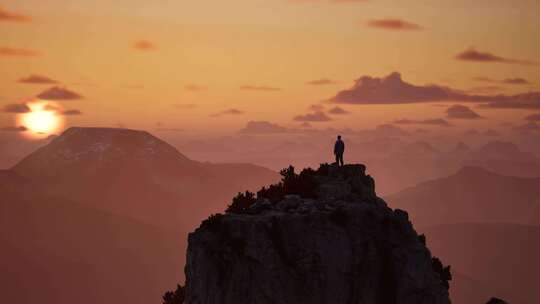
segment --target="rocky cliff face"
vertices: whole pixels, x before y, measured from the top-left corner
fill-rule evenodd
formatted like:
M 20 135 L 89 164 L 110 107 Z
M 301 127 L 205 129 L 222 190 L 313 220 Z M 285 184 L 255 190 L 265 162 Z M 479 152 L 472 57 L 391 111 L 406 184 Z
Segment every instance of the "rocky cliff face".
M 323 166 L 317 171 L 305 170 L 298 175 L 284 170 L 282 183 L 260 191 L 255 199 L 247 195 L 236 201 L 242 208 L 229 208 L 229 213 L 222 215 L 213 215 L 189 236 L 186 270 L 186 304 L 267 303 L 330 303 L 337 304 L 384 303 L 445 304 L 450 303 L 447 287 L 448 269 L 444 269 L 438 260 L 433 259 L 425 244 L 425 239 L 416 234 L 406 212 L 399 210 L 394 211 L 387 207 L 384 201 L 376 196 L 373 179 L 365 173 L 364 165 L 351 165 L 343 167 Z

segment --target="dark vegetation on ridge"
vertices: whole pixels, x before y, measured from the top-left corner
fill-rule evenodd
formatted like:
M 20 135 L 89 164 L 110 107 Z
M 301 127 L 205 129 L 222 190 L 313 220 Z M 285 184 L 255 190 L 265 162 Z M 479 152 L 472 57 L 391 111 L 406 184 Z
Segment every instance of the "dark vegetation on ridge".
M 340 167 L 324 163 L 316 170 L 309 168 L 305 168 L 298 175 L 295 171 L 295 167 L 291 166 L 280 171 L 282 177 L 280 182 L 267 187 L 263 187 L 255 194 L 248 191 L 244 193 L 238 193 L 226 210 L 226 213 L 232 213 L 241 214 L 250 212 L 250 208 L 257 200 L 266 199 L 274 204 L 284 199 L 286 195 L 299 195 L 301 198 L 312 199 L 322 198 L 323 194 L 321 186 L 330 182 L 337 180 L 341 182 L 349 189 L 346 199 L 361 198 L 370 201 L 376 201 L 376 196 L 374 190 L 374 181 L 369 175 L 365 175 L 366 166 L 362 165 L 348 165 Z M 359 176 L 362 177 L 361 183 L 356 178 Z

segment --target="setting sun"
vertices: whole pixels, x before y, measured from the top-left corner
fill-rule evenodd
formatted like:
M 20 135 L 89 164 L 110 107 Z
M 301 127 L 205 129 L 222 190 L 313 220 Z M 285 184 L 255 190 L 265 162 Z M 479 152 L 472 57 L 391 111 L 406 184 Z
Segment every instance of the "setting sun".
M 58 107 L 48 102 L 43 101 L 43 102 L 28 103 L 30 111 L 20 115 L 19 121 L 21 126 L 22 125 L 27 128 L 33 136 L 45 135 L 49 135 L 55 132 L 61 128 L 63 124 L 63 118 L 56 113 Z

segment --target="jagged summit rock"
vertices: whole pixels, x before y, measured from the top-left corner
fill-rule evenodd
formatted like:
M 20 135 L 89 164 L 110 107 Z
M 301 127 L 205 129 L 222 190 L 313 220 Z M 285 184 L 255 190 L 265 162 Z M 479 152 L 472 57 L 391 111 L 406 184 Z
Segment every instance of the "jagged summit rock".
M 405 211 L 389 209 L 383 200 L 376 196 L 373 179 L 365 173 L 365 165 L 351 165 L 340 167 L 323 165 L 317 170 L 306 169 L 297 175 L 291 168 L 282 171 L 282 182 L 259 191 L 256 198 L 249 194 L 236 197 L 225 215 L 213 215 L 189 236 L 186 269 L 186 304 L 269 303 L 325 303 L 342 304 L 379 303 L 450 304 L 446 280 L 450 279 L 449 268 L 443 266 L 439 260 L 432 257 L 425 245 L 425 237 L 417 235 Z

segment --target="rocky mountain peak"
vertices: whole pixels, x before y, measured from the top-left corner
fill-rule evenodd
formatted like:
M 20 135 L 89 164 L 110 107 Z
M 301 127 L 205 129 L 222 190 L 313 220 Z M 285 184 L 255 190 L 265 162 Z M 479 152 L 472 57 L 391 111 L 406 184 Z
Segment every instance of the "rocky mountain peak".
M 376 196 L 374 180 L 365 173 L 365 165 L 349 165 L 342 167 L 323 165 L 317 170 L 306 169 L 297 174 L 292 167 L 282 171 L 282 182 L 262 189 L 256 194 L 245 192 L 234 198 L 226 213 L 210 216 L 189 238 L 186 269 L 186 304 L 239 303 L 381 303 L 449 304 L 448 283 L 450 276 L 449 269 L 431 255 L 425 244 L 425 238 L 416 233 L 405 211 L 389 209 L 383 200 Z
M 116 128 L 93 128 L 73 127 L 68 129 L 58 137 L 53 140 L 50 146 L 63 151 L 62 156 L 69 158 L 84 158 L 88 157 L 111 158 L 127 156 L 141 158 L 169 157 L 178 158 L 185 158 L 172 146 L 145 131 Z
M 93 166 L 97 164 L 120 160 L 135 160 L 144 161 L 161 160 L 188 161 L 188 159 L 169 144 L 144 131 L 115 128 L 102 128 L 72 127 L 63 132 L 60 136 L 53 139 L 50 143 L 31 154 L 14 167 L 15 171 L 24 175 L 29 175 L 27 171 L 60 170 L 66 167 L 82 165 Z

